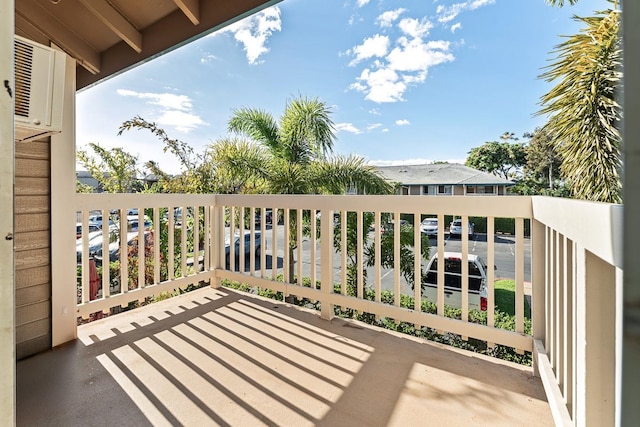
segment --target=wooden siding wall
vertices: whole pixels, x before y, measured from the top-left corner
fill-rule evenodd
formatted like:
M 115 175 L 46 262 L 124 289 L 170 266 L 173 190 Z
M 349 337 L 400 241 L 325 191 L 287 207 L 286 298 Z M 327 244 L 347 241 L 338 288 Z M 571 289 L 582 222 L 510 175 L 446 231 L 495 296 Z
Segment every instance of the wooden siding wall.
M 50 144 L 48 139 L 40 141 L 16 143 L 15 152 L 15 238 L 16 250 L 15 254 L 16 312 L 16 357 L 19 359 L 51 348 L 51 277 L 50 254 Z

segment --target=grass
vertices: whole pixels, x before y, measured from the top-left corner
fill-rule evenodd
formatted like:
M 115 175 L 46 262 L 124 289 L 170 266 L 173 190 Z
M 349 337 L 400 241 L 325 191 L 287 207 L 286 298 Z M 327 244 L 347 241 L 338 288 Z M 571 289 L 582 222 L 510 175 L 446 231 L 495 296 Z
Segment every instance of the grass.
M 495 306 L 501 311 L 510 315 L 515 315 L 515 280 L 502 279 L 495 282 L 494 284 Z M 524 305 L 525 303 L 525 317 L 529 319 L 531 318 L 531 311 L 528 303 L 525 297 Z

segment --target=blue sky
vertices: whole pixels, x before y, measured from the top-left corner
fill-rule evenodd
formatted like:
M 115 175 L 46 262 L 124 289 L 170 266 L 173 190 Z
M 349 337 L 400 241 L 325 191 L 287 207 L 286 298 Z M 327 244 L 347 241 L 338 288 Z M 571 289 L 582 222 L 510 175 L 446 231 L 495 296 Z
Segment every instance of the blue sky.
M 147 132 L 131 131 L 117 137 L 119 125 L 137 115 L 161 125 L 171 137 L 183 140 L 199 151 L 227 135 L 227 123 L 234 108 L 249 107 L 264 109 L 279 118 L 287 100 L 297 96 L 316 97 L 330 105 L 337 138 L 334 149 L 337 154 L 357 154 L 376 165 L 424 163 L 441 160 L 463 162 L 469 150 L 510 130 L 519 136 L 545 123 L 543 117 L 534 117 L 540 97 L 553 86 L 536 78 L 552 58 L 552 48 L 563 40 L 558 36 L 575 34 L 581 26 L 571 19 L 571 15 L 588 16 L 608 6 L 606 0 L 582 0 L 574 7 L 552 8 L 542 0 L 472 0 L 468 1 L 422 0 L 285 0 L 279 4 L 79 93 L 77 99 L 77 149 L 92 141 L 107 147 L 122 147 L 139 158 L 141 165 L 148 160 L 156 160 L 165 171 L 176 173 L 179 167 L 173 156 L 163 153 L 161 143 Z

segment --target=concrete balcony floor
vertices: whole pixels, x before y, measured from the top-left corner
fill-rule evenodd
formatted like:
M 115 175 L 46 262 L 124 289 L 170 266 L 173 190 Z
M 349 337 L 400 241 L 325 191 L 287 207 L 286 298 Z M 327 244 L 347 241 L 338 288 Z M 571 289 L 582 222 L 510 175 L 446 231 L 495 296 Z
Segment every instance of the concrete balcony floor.
M 231 290 L 207 288 L 78 327 L 78 341 L 18 362 L 17 370 L 17 425 L 93 426 L 116 425 L 256 426 L 261 425 L 301 426 L 314 425 L 337 426 L 483 426 L 554 425 L 541 382 L 527 368 L 341 319 L 325 321 L 316 313 Z

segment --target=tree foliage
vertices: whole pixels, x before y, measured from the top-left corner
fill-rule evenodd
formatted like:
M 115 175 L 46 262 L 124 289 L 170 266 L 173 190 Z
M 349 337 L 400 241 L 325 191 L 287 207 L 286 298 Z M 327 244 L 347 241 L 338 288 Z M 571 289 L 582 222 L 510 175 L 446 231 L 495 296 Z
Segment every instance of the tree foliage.
M 132 119 L 124 122 L 119 129 L 118 135 L 131 130 L 147 130 L 157 137 L 163 143 L 163 152 L 171 152 L 178 160 L 181 167 L 181 173 L 177 175 L 171 175 L 163 171 L 158 163 L 152 160 L 146 163 L 146 168 L 157 177 L 160 191 L 168 193 L 208 193 L 219 192 L 215 175 L 214 164 L 205 161 L 208 153 L 196 153 L 191 146 L 181 140 L 170 138 L 164 129 L 160 128 L 155 122 L 150 122 L 139 116 Z
M 543 130 L 551 136 L 558 146 L 563 159 L 561 171 L 574 197 L 584 199 L 607 202 L 620 203 L 622 199 L 620 140 L 619 126 L 622 116 L 622 109 L 615 99 L 622 87 L 620 20 L 620 11 L 616 8 L 600 12 L 594 17 L 577 17 L 573 18 L 586 26 L 577 34 L 569 37 L 553 51 L 557 58 L 540 77 L 548 81 L 558 81 L 557 85 L 541 99 L 542 107 L 538 114 L 551 116 Z
M 390 194 L 393 188 L 374 167 L 367 165 L 362 158 L 355 156 L 339 156 L 331 155 L 335 138 L 334 128 L 329 109 L 324 102 L 315 99 L 300 97 L 287 102 L 283 114 L 278 121 L 269 113 L 259 109 L 245 108 L 234 110 L 228 126 L 230 131 L 250 139 L 253 145 L 237 140 L 229 140 L 211 147 L 220 174 L 241 178 L 236 184 L 240 192 L 259 192 L 271 194 L 344 194 L 349 188 L 356 188 L 360 193 L 377 194 Z M 294 249 L 297 245 L 297 213 L 292 209 L 289 216 L 290 236 L 289 241 L 290 259 L 294 260 Z M 288 280 L 293 280 L 293 267 Z
M 103 147 L 97 143 L 89 143 L 88 145 L 94 153 L 94 156 L 84 149 L 77 152 L 77 158 L 81 165 L 97 180 L 104 191 L 111 193 L 120 193 L 131 192 L 139 187 L 138 175 L 139 171 L 137 165 L 138 160 L 137 157 L 118 147 L 110 149 Z
M 469 152 L 466 160 L 465 165 L 476 169 L 488 172 L 506 179 L 513 179 L 520 175 L 520 169 L 526 165 L 526 151 L 523 144 L 509 142 L 509 140 L 517 140 L 513 133 L 506 132 L 501 136 L 502 142 L 496 141 L 486 142 L 479 147 L 472 148 Z
M 560 172 L 560 167 L 562 163 L 562 159 L 559 152 L 559 148 L 549 134 L 542 129 L 536 128 L 533 133 L 526 133 L 524 136 L 530 139 L 526 146 L 526 163 L 524 171 L 526 176 L 530 179 L 545 183 L 545 187 L 552 191 L 557 186 L 557 182 L 561 179 Z

